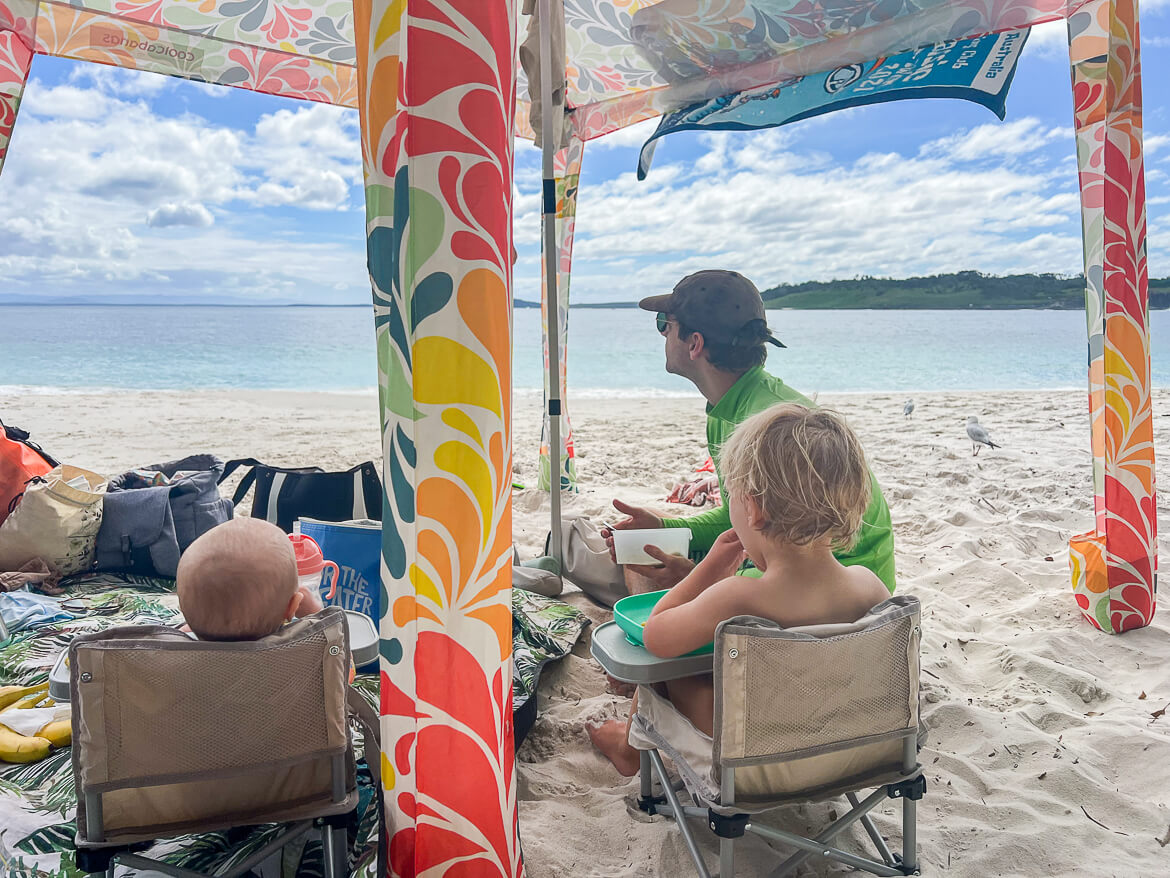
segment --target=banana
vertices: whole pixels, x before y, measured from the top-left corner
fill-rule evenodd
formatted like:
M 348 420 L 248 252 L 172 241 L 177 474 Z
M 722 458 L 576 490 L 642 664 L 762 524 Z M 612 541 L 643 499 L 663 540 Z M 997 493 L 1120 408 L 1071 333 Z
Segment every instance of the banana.
M 46 692 L 48 688 L 48 682 L 32 686 L 6 686 L 0 687 L 0 710 L 6 708 L 25 697 L 34 694 Z
M 18 734 L 0 723 L 0 761 L 12 763 L 27 763 L 37 761 L 47 756 L 51 747 L 51 742 L 45 738 L 35 736 L 31 737 Z
M 37 732 L 37 737 L 47 739 L 55 749 L 71 745 L 71 722 L 68 718 L 48 723 Z
M 40 691 L 29 695 L 16 703 L 15 709 L 30 709 L 40 707 L 51 707 L 53 703 L 46 692 Z

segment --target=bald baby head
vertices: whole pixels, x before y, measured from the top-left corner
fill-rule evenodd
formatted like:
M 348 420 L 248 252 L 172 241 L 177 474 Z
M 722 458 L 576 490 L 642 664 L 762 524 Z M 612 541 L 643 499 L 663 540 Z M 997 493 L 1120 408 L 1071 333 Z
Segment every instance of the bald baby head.
M 215 527 L 195 540 L 182 555 L 177 569 L 176 580 L 180 608 L 190 628 L 201 640 L 255 640 L 273 633 L 292 615 L 298 583 L 294 551 L 286 534 L 272 523 L 252 518 L 236 518 Z

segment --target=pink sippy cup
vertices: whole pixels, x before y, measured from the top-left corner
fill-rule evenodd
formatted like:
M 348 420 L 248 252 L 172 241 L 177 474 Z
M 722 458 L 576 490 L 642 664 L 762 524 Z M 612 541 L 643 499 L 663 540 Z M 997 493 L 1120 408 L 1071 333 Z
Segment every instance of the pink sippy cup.
M 332 582 L 329 592 L 324 596 L 326 600 L 333 598 L 336 592 L 339 575 L 339 569 L 336 563 L 324 559 L 319 546 L 313 538 L 302 534 L 290 534 L 289 538 L 293 545 L 296 559 L 299 587 L 306 587 L 318 593 L 322 582 L 322 571 L 327 568 L 332 568 Z

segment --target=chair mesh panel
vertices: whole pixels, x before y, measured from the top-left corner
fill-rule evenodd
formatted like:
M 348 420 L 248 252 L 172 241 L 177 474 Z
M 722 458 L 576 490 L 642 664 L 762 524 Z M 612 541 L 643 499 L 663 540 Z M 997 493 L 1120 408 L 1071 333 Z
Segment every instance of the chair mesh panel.
M 318 632 L 294 643 L 246 653 L 247 674 L 240 673 L 244 657 L 232 651 L 198 650 L 132 650 L 109 653 L 105 665 L 105 704 L 109 778 L 112 783 L 155 776 L 228 770 L 295 758 L 327 748 L 324 663 L 327 640 Z
M 910 682 L 906 659 L 907 641 L 915 620 L 907 617 L 872 630 L 824 640 L 800 640 L 772 637 L 744 636 L 739 659 L 748 661 L 743 703 L 746 758 L 783 754 L 906 728 L 910 725 Z

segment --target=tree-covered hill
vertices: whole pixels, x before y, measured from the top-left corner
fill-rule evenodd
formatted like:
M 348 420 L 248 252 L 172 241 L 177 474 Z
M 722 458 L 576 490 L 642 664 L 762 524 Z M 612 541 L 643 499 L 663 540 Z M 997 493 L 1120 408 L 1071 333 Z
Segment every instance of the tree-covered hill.
M 1013 309 L 1017 308 L 1082 309 L 1084 305 L 1084 281 L 1082 276 L 1066 277 L 1053 274 L 1024 274 L 998 277 L 974 271 L 901 279 L 862 277 L 854 279 L 784 285 L 761 291 L 767 308 L 824 309 Z M 1150 308 L 1170 308 L 1170 278 L 1150 279 Z

